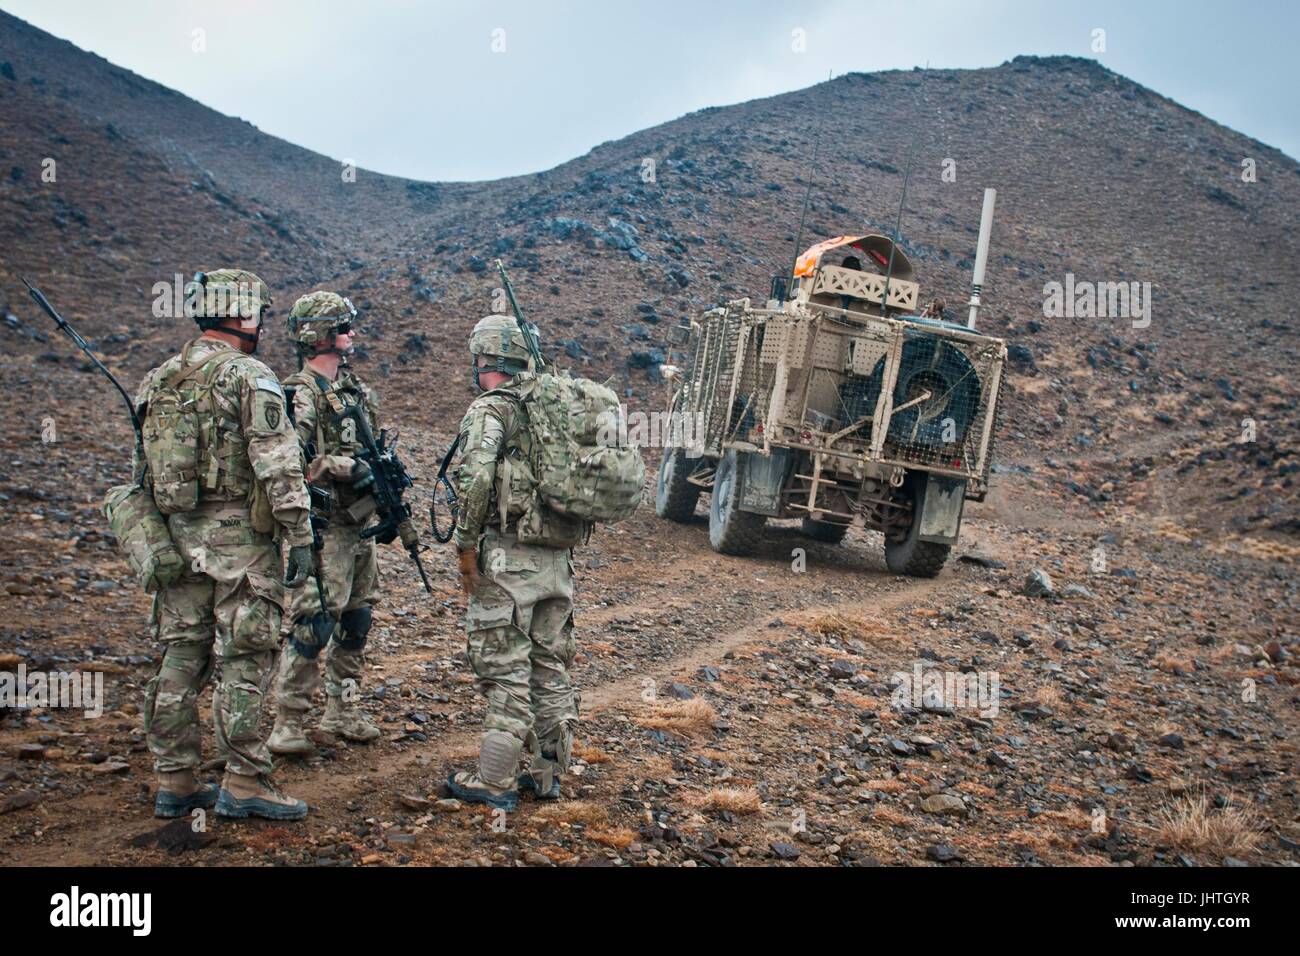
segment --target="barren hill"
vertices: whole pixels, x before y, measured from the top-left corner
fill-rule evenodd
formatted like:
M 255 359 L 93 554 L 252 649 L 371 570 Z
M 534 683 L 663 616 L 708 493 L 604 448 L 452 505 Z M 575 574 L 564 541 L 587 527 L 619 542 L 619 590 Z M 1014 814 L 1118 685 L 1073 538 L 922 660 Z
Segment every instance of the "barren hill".
M 1084 59 L 1020 57 L 995 68 L 850 74 L 802 91 L 695 113 L 599 147 L 554 169 L 487 183 L 421 183 L 361 170 L 346 183 L 339 162 L 275 138 L 0 13 L 0 363 L 8 407 L 0 428 L 0 585 L 12 611 L 0 629 L 0 659 L 94 663 L 110 675 L 110 721 L 0 714 L 0 857 L 37 862 L 160 859 L 125 843 L 144 828 L 145 804 L 122 813 L 150 772 L 139 733 L 139 689 L 153 668 L 146 607 L 108 541 L 97 504 L 129 461 L 130 429 L 116 397 L 28 301 L 18 276 L 37 282 L 130 386 L 193 333 L 187 320 L 153 318 L 154 284 L 226 264 L 253 268 L 271 283 L 278 315 L 265 355 L 284 374 L 293 360 L 277 324 L 295 297 L 322 285 L 350 295 L 363 312 L 360 369 L 375 381 L 418 475 L 427 480 L 469 397 L 464 335 L 491 308 L 495 258 L 506 260 L 524 306 L 561 362 L 615 378 L 632 408 L 657 409 L 669 325 L 729 297 L 763 297 L 802 241 L 893 226 L 907 169 L 911 169 L 901 233 L 926 299 L 963 314 L 983 188 L 999 190 L 981 329 L 1007 338 L 1013 355 L 993 495 L 967 517 L 966 557 L 927 584 L 882 575 L 876 539 L 855 536 L 839 551 L 776 528 L 769 550 L 749 562 L 710 554 L 699 529 L 668 526 L 647 512 L 596 537 L 581 559 L 580 675 L 591 710 L 575 807 L 525 817 L 513 858 L 466 813 L 424 814 L 443 761 L 463 758 L 476 724 L 447 554 L 429 552 L 436 601 L 416 591 L 401 555 L 385 553 L 368 706 L 387 732 L 371 752 L 334 748 L 286 775 L 319 808 L 301 837 L 218 842 L 211 861 L 465 862 L 609 857 L 621 861 L 927 861 L 1027 862 L 1280 860 L 1294 854 L 1294 723 L 1300 446 L 1296 304 L 1300 299 L 1300 169 L 1294 160 Z M 917 658 L 1002 671 L 1009 715 L 993 723 L 890 709 L 888 677 Z M 1221 808 L 1244 800 L 1268 836 L 1192 847 L 1161 824 L 1167 801 L 1206 789 Z M 1074 282 L 1150 284 L 1150 319 L 1048 316 L 1046 286 Z M 1041 600 L 1018 593 L 1026 572 L 1037 565 L 1088 583 L 1078 600 Z M 812 820 L 800 850 L 763 830 L 794 806 Z M 698 698 L 646 709 L 640 692 L 645 675 Z M 809 576 L 786 578 L 791 546 L 809 547 Z M 921 806 L 944 793 L 965 807 L 953 815 Z M 1095 807 L 1105 806 L 1113 829 L 1093 833 Z M 1111 571 L 1088 570 L 1098 546 L 1109 554 Z
M 666 325 L 727 297 L 759 296 L 792 259 L 806 184 L 812 186 L 804 240 L 893 225 L 906 168 L 913 166 L 902 231 L 927 297 L 943 297 L 954 312 L 965 298 L 982 189 L 1000 190 L 983 328 L 1009 338 L 1016 364 L 1003 447 L 1033 458 L 1138 456 L 1078 484 L 1092 492 L 1165 462 L 1177 469 L 1203 454 L 1232 456 L 1243 418 L 1254 419 L 1270 460 L 1260 481 L 1278 480 L 1296 436 L 1294 314 L 1300 209 L 1300 169 L 1293 160 L 1084 59 L 1020 57 L 996 69 L 851 74 L 803 91 L 689 115 L 609 144 L 552 170 L 486 184 L 419 183 L 362 171 L 345 183 L 339 162 L 277 139 L 0 14 L 2 192 L 0 297 L 20 320 L 37 324 L 15 275 L 30 273 L 102 340 L 120 326 L 130 342 L 102 343 L 134 378 L 186 332 L 146 318 L 153 283 L 225 262 L 248 263 L 269 279 L 282 305 L 319 284 L 350 293 L 368 313 L 369 351 L 387 370 L 398 361 L 413 394 L 432 376 L 460 375 L 462 333 L 489 305 L 498 255 L 515 269 L 521 296 L 557 351 L 624 379 L 635 403 L 666 352 Z M 1149 327 L 1121 318 L 1045 318 L 1044 285 L 1080 281 L 1150 284 Z M 446 419 L 462 404 L 460 389 L 437 388 L 411 405 Z M 57 161 L 57 183 L 42 182 L 42 159 Z M 1257 182 L 1242 182 L 1242 160 L 1253 159 Z M 112 310 L 89 308 L 92 297 L 107 297 Z M 283 344 L 271 356 L 287 365 Z M 1286 525 L 1276 513 L 1263 526 Z

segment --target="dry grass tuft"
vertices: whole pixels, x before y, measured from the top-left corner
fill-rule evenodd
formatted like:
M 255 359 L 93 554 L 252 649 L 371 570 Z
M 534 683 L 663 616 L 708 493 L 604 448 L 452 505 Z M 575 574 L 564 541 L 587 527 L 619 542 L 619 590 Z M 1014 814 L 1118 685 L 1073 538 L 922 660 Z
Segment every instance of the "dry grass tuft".
M 1054 821 L 1072 829 L 1083 830 L 1090 830 L 1092 826 L 1092 815 L 1077 807 L 1071 807 L 1064 810 L 1043 812 L 1036 819 L 1044 821 Z
M 1178 657 L 1170 652 L 1162 652 L 1153 659 L 1153 664 L 1159 669 L 1172 674 L 1189 675 L 1194 672 L 1194 665 L 1191 660 Z
M 860 710 L 880 711 L 882 705 L 876 698 L 868 697 L 851 690 L 840 690 L 837 694 L 837 700 L 848 704 Z
M 605 807 L 592 801 L 578 800 L 567 801 L 561 800 L 540 805 L 529 817 L 529 822 L 541 825 L 578 824 L 589 827 L 605 824 L 608 815 Z
M 648 755 L 637 755 L 634 759 L 639 765 L 638 774 L 646 779 L 662 779 L 673 774 L 672 760 L 658 754 L 650 754 Z
M 1222 856 L 1248 853 L 1254 849 L 1262 835 L 1257 814 L 1249 808 L 1228 807 L 1222 810 L 1212 810 L 1208 797 L 1203 793 L 1182 798 L 1162 810 L 1158 830 L 1160 839 L 1170 845 L 1184 850 L 1208 852 Z
M 896 793 L 903 792 L 909 789 L 908 785 L 899 779 L 873 779 L 865 782 L 863 786 L 866 790 L 888 793 Z
M 581 744 L 575 744 L 573 748 L 573 755 L 587 764 L 592 765 L 607 763 L 612 759 L 609 754 L 597 748 Z
M 686 796 L 686 802 L 697 808 L 720 811 L 729 811 L 738 815 L 747 815 L 762 812 L 762 802 L 758 792 L 752 788 L 720 787 L 701 793 L 691 793 Z
M 914 815 L 902 813 L 888 806 L 878 804 L 870 813 L 870 819 L 874 822 L 895 826 L 906 827 L 916 827 L 919 819 Z
M 597 828 L 588 831 L 586 835 L 591 840 L 602 845 L 618 850 L 626 849 L 632 843 L 636 841 L 637 836 L 634 831 L 624 828 L 601 829 Z
M 717 711 L 710 703 L 697 698 L 688 700 L 659 703 L 655 708 L 654 714 L 640 719 L 637 723 L 642 727 L 670 732 L 684 736 L 694 736 L 711 732 L 718 719 Z
M 880 622 L 837 612 L 812 615 L 803 624 L 809 631 L 823 637 L 831 637 L 841 640 L 854 639 L 865 642 L 895 642 L 900 638 L 897 634 L 887 630 Z
M 1233 641 L 1229 641 L 1215 647 L 1209 654 L 1210 660 L 1219 663 L 1234 659 L 1245 659 L 1245 655 L 1240 654 L 1237 649 L 1237 642 Z
M 1039 687 L 1034 691 L 1033 700 L 1036 705 L 1052 710 L 1058 709 L 1063 701 L 1063 695 L 1055 685 L 1047 684 Z

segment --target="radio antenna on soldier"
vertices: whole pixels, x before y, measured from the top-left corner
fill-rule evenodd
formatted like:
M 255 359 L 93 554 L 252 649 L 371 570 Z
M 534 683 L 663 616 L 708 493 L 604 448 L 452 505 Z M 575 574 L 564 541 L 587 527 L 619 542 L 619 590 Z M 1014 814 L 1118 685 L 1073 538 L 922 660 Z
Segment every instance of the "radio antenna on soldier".
M 890 248 L 890 252 L 881 301 L 881 315 L 887 317 L 889 289 L 896 249 L 901 235 L 901 220 L 904 209 L 907 189 L 914 162 L 918 135 L 921 126 L 919 110 L 914 123 L 912 139 L 909 149 L 908 161 L 904 176 L 897 215 Z M 925 80 L 925 75 L 929 68 L 928 60 L 918 84 L 918 98 L 921 98 Z
M 792 264 L 790 272 L 790 283 L 793 284 L 798 263 L 798 258 L 802 248 L 802 240 L 807 214 L 809 208 L 813 174 L 815 170 L 819 155 L 820 145 L 825 119 L 826 109 L 819 114 L 814 143 L 814 151 L 806 181 L 806 186 L 801 215 L 792 257 Z M 833 71 L 828 71 L 828 77 L 826 89 L 826 96 L 830 95 L 830 84 L 833 77 Z
M 46 314 L 55 322 L 56 326 L 84 352 L 96 368 L 105 375 L 121 395 L 127 407 L 137 439 L 137 446 L 143 451 L 142 427 L 132 398 L 121 383 L 94 353 L 86 341 L 53 307 L 43 293 L 25 278 L 20 276 L 31 297 Z M 140 458 L 143 462 L 143 453 Z

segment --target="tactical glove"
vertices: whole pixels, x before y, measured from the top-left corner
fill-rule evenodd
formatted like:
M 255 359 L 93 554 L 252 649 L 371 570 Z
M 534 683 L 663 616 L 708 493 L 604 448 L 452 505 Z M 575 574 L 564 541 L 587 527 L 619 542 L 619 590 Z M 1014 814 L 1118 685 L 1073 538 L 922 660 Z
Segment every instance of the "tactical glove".
M 480 577 L 477 566 L 478 560 L 478 553 L 476 547 L 458 551 L 458 561 L 460 574 L 461 588 L 468 599 L 478 588 L 480 584 Z
M 356 492 L 360 492 L 374 485 L 374 474 L 369 465 L 364 461 L 356 459 L 351 469 L 350 478 L 352 489 Z
M 316 568 L 316 555 L 312 545 L 297 545 L 290 548 L 287 565 L 286 576 L 284 583 L 286 587 L 295 588 L 300 586 L 306 581 L 308 577 L 314 575 Z

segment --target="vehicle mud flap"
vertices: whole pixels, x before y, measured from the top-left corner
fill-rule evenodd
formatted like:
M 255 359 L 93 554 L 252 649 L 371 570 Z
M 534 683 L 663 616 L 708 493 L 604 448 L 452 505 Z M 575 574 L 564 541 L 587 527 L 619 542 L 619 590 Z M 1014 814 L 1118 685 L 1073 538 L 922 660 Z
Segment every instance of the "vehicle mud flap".
M 927 479 L 923 495 L 918 540 L 926 542 L 953 544 L 957 541 L 963 512 L 966 482 L 961 479 L 930 475 Z
M 743 479 L 738 491 L 742 508 L 749 512 L 775 517 L 779 516 L 781 508 L 781 492 L 793 461 L 793 457 L 788 449 L 777 449 L 767 456 L 757 453 L 747 454 L 745 465 L 738 477 Z

